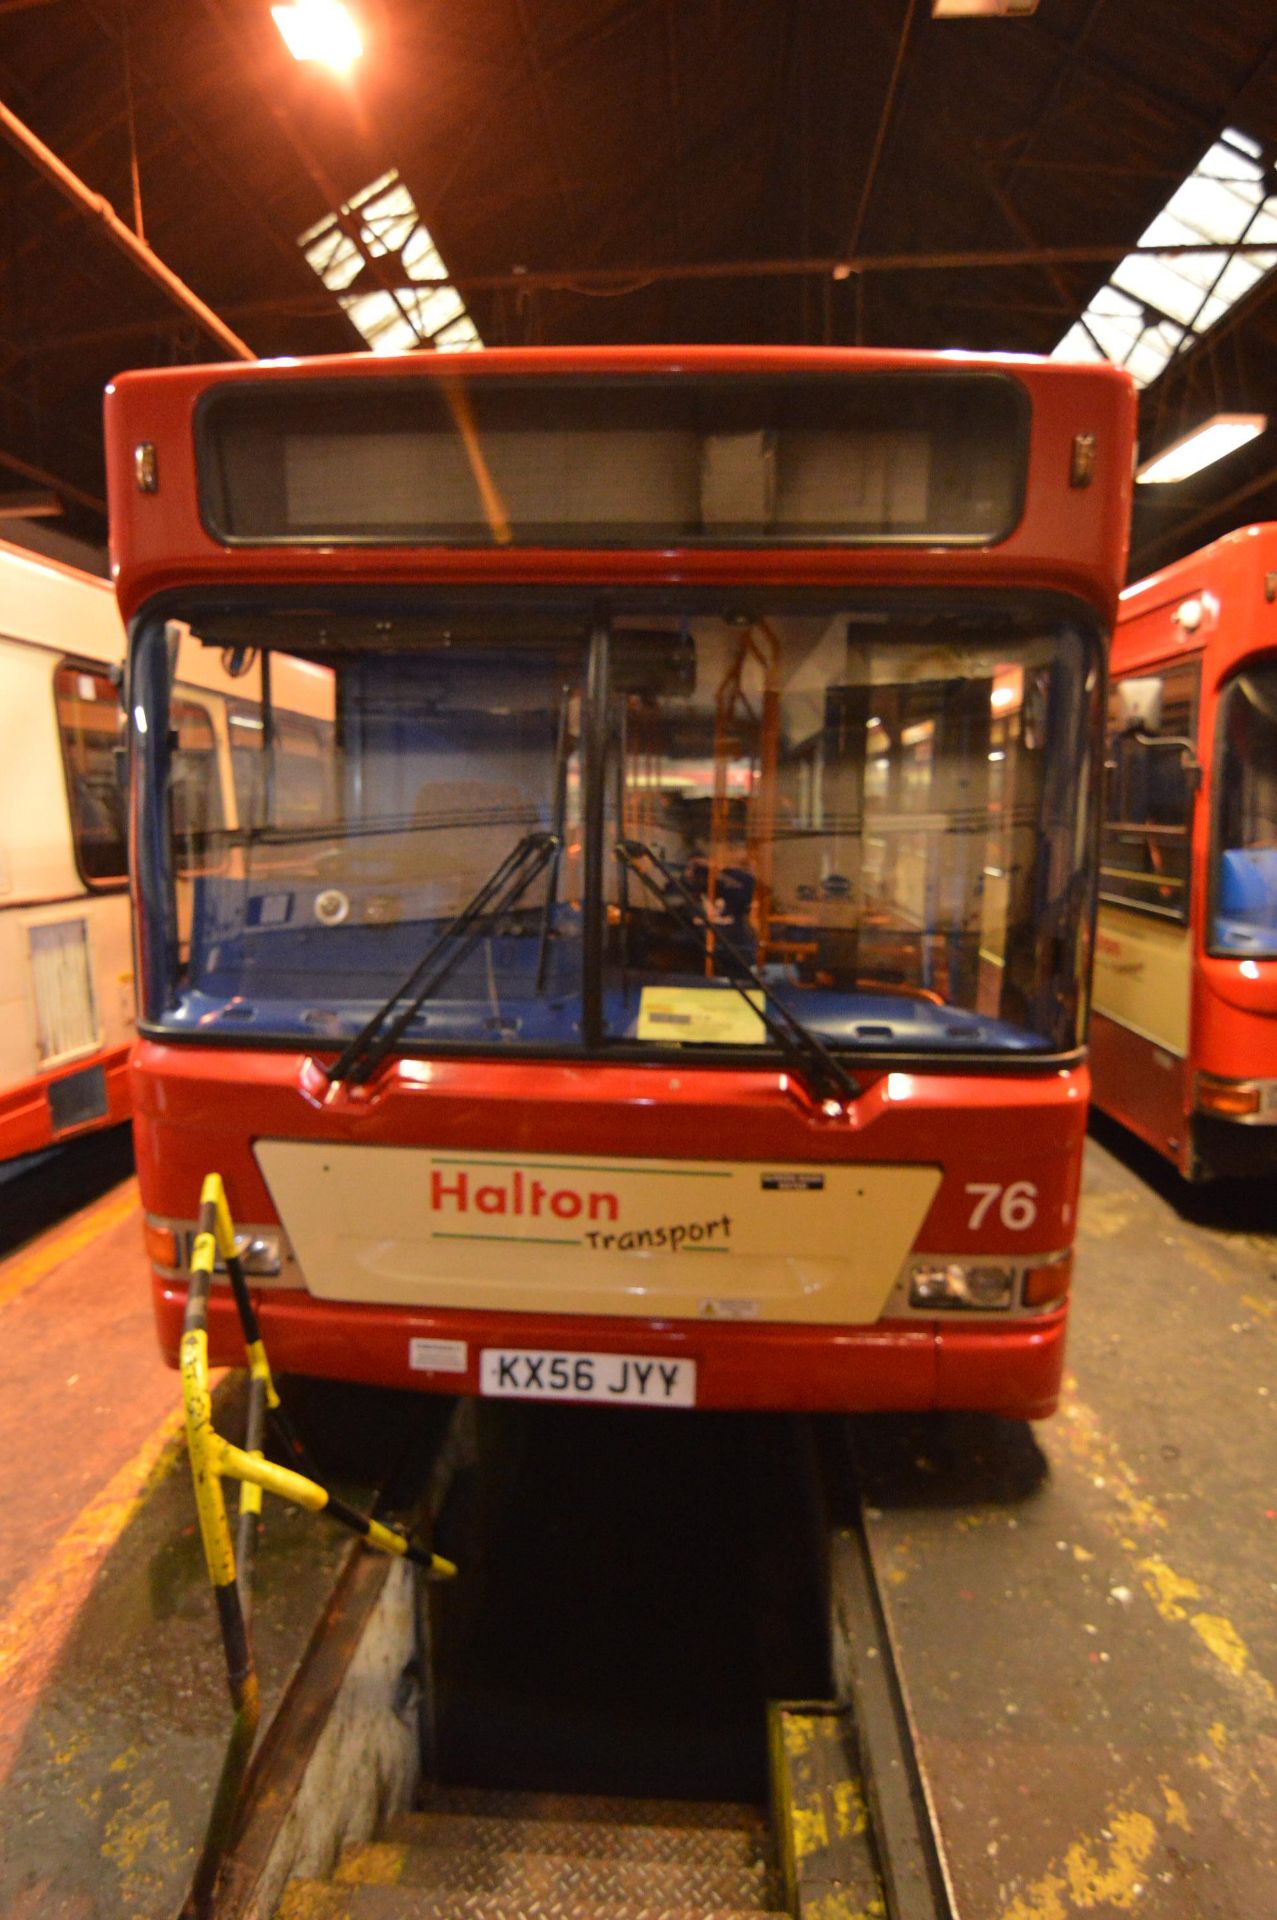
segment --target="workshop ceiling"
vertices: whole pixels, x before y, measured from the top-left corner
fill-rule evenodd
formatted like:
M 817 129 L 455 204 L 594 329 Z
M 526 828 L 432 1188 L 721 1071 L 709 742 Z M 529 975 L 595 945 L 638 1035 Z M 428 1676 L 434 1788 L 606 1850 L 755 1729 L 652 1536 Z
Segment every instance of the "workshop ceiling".
M 1031 18 L 933 20 L 928 0 L 353 0 L 367 48 L 350 82 L 292 62 L 261 0 L 0 0 L 0 101 L 126 223 L 254 352 L 267 356 L 362 349 L 364 339 L 297 242 L 373 182 L 397 171 L 485 344 L 663 341 L 822 343 L 1050 352 L 1223 130 L 1241 133 L 1268 193 L 1277 191 L 1277 19 L 1268 0 L 1042 0 Z M 102 539 L 101 391 L 124 368 L 226 357 L 216 340 L 107 238 L 103 222 L 62 196 L 12 138 L 0 146 L 0 496 L 53 492 L 64 516 L 50 525 Z M 1147 455 L 1214 412 L 1267 413 L 1272 429 L 1192 480 L 1138 491 L 1131 570 L 1140 574 L 1242 522 L 1277 517 L 1277 275 L 1268 273 L 1200 339 L 1189 336 L 1141 398 L 1141 449 Z M 395 252 L 361 264 L 355 292 L 394 286 L 406 271 Z

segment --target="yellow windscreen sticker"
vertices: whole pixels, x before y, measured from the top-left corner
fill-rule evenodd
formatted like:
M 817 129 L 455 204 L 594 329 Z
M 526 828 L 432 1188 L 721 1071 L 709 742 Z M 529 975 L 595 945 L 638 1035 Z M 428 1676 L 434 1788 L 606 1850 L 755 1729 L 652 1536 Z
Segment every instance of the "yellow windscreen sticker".
M 714 1043 L 728 1045 L 762 1045 L 768 1036 L 759 1011 L 762 996 L 751 991 L 747 999 L 732 986 L 725 984 L 701 987 L 655 985 L 642 988 L 636 1038 L 669 1043 Z

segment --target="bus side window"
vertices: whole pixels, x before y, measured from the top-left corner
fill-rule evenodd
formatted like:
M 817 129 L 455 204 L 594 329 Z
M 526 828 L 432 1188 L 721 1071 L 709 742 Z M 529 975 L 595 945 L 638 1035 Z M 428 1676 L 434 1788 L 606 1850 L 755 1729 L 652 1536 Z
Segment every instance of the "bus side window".
M 1161 684 L 1161 715 L 1156 738 L 1119 727 L 1118 680 L 1110 690 L 1107 786 L 1100 877 L 1100 898 L 1181 922 L 1188 919 L 1192 810 L 1197 776 L 1171 740 L 1196 740 L 1200 667 L 1196 661 L 1183 661 L 1151 674 L 1142 670 L 1135 678 Z
M 334 749 L 332 723 L 277 710 L 273 718 L 274 741 L 273 802 L 269 809 L 264 727 L 258 702 L 233 702 L 228 714 L 233 771 L 240 828 L 307 829 L 321 824 L 331 812 L 331 769 Z
M 123 743 L 123 718 L 118 691 L 104 670 L 64 664 L 54 674 L 55 703 L 66 776 L 76 860 L 83 879 L 91 886 L 123 882 L 128 872 L 123 797 L 116 751 Z
M 277 740 L 276 805 L 279 826 L 303 830 L 321 824 L 328 815 L 327 777 L 332 751 L 331 740 L 324 740 L 321 723 L 303 717 L 284 713 L 276 717 Z
M 187 699 L 173 698 L 169 720 L 176 733 L 170 773 L 170 797 L 174 840 L 179 852 L 179 868 L 185 872 L 208 866 L 216 856 L 209 837 L 219 832 L 224 823 L 213 722 L 205 706 Z

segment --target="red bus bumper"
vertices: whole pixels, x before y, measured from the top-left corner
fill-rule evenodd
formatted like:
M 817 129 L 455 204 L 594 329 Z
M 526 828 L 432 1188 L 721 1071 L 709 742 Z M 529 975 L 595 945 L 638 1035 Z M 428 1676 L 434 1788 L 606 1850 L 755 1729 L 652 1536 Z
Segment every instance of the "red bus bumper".
M 93 1130 L 123 1123 L 130 1117 L 131 1101 L 128 1065 L 129 1047 L 123 1046 L 75 1061 L 67 1067 L 12 1086 L 0 1094 L 0 1162 L 31 1154 Z M 104 1075 L 106 1112 L 59 1128 L 54 1125 L 48 1090 L 62 1080 L 97 1070 Z
M 314 1301 L 304 1292 L 263 1290 L 256 1297 L 264 1342 L 275 1371 L 363 1381 L 369 1384 L 454 1394 L 479 1393 L 479 1354 L 487 1346 L 615 1353 L 695 1360 L 698 1407 L 842 1412 L 976 1410 L 1022 1419 L 1046 1418 L 1056 1410 L 1062 1376 L 1067 1308 L 1002 1326 L 893 1321 L 858 1328 L 687 1322 L 625 1322 L 599 1317 L 423 1310 Z M 243 1366 L 243 1340 L 229 1294 L 218 1285 L 208 1305 L 211 1364 Z M 176 1366 L 186 1288 L 155 1279 L 155 1306 L 160 1344 L 169 1363 Z M 409 1367 L 412 1339 L 463 1343 L 468 1361 L 464 1371 L 431 1374 Z

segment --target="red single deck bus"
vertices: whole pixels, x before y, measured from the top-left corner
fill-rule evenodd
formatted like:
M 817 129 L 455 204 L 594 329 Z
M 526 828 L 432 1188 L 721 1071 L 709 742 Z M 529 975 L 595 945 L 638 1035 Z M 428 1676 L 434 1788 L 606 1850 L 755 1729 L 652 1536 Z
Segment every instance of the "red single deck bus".
M 1109 782 L 1103 843 L 1093 1009 L 1093 1067 L 1095 1103 L 1170 1159 L 1188 1179 L 1277 1173 L 1277 524 L 1236 531 L 1124 592 L 1111 657 Z
M 508 352 L 183 369 L 124 376 L 107 399 L 112 535 L 130 647 L 132 821 L 142 1015 L 132 1076 L 161 1344 L 175 1355 L 201 1177 L 218 1170 L 247 1239 L 265 1340 L 280 1371 L 453 1392 L 698 1407 L 975 1408 L 1045 1416 L 1057 1400 L 1088 1084 L 1084 1047 L 1102 770 L 1104 654 L 1123 570 L 1134 420 L 1131 384 L 1116 371 L 1004 359 L 825 350 L 630 349 Z M 205 649 L 244 690 L 243 770 L 221 824 L 192 833 L 172 807 L 185 770 L 168 711 L 175 659 Z M 301 808 L 281 778 L 278 689 L 308 675 L 324 719 Z M 227 1291 L 215 1287 L 209 1322 L 214 1361 L 240 1354 Z
M 133 1037 L 133 973 L 130 946 L 124 801 L 118 754 L 123 722 L 118 685 L 126 640 L 108 581 L 0 541 L 0 1166 L 128 1118 L 128 1049 Z

